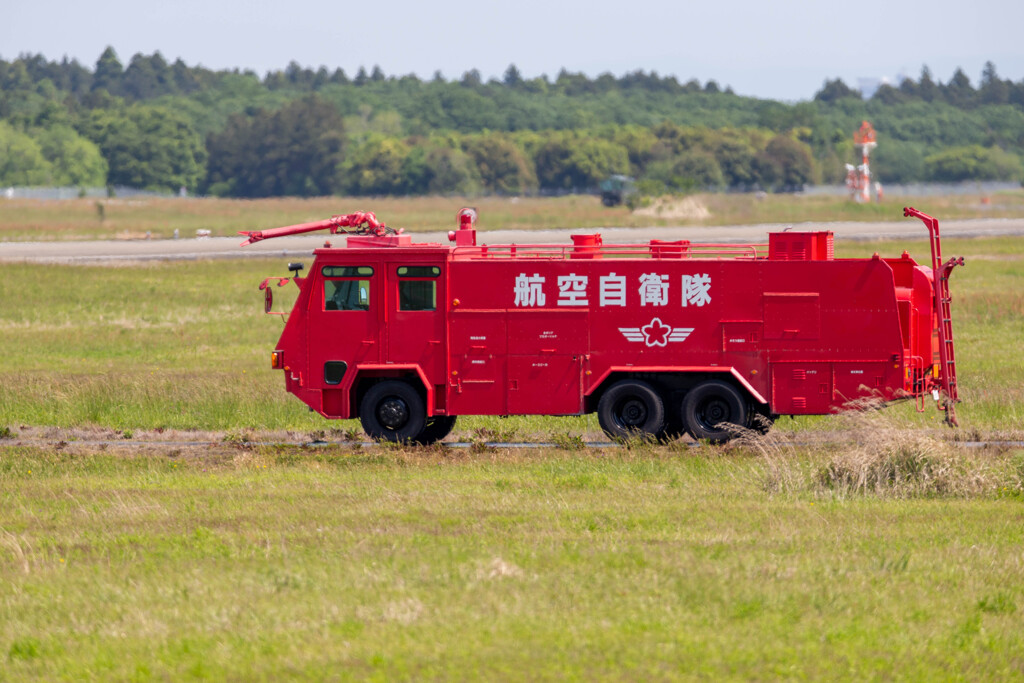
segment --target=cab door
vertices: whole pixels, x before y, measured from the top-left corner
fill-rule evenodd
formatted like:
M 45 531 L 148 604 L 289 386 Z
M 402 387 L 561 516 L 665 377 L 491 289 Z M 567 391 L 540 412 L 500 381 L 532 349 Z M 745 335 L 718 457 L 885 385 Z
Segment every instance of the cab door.
M 386 362 L 396 364 L 412 364 L 420 366 L 428 379 L 443 396 L 446 371 L 445 327 L 444 300 L 446 289 L 445 261 L 439 259 L 427 261 L 394 262 L 387 264 L 386 313 L 387 344 L 385 353 Z
M 309 370 L 308 387 L 323 390 L 323 413 L 332 416 L 342 415 L 345 392 L 341 389 L 356 364 L 372 364 L 380 362 L 380 321 L 383 274 L 379 262 L 363 261 L 356 265 L 322 265 L 309 300 L 309 327 L 308 344 Z

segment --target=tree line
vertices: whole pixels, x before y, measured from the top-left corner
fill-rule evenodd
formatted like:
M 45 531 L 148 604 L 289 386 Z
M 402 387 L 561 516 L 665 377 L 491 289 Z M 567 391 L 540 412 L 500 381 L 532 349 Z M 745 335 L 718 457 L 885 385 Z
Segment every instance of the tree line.
M 294 195 L 521 194 L 588 190 L 612 173 L 632 174 L 648 192 L 703 190 L 792 190 L 810 183 L 837 183 L 845 176 L 844 162 L 855 161 L 852 134 L 863 119 L 871 120 L 880 136 L 873 167 L 883 182 L 986 180 L 1021 180 L 1024 175 L 1024 83 L 1000 79 L 993 64 L 986 64 L 977 89 L 960 69 L 946 84 L 934 80 L 926 67 L 919 78 L 882 86 L 867 100 L 839 79 L 827 80 L 811 100 L 792 104 L 740 96 L 712 81 L 700 82 L 638 71 L 618 77 L 606 74 L 593 78 L 563 70 L 554 77 L 524 78 L 513 64 L 500 79 L 485 80 L 473 69 L 457 79 L 388 76 L 377 66 L 349 75 L 340 69 L 308 69 L 294 63 L 260 77 L 251 71 L 216 71 L 136 53 L 126 67 L 109 47 L 90 70 L 74 60 L 50 61 L 37 54 L 0 62 L 0 185 L 125 186 L 241 197 Z

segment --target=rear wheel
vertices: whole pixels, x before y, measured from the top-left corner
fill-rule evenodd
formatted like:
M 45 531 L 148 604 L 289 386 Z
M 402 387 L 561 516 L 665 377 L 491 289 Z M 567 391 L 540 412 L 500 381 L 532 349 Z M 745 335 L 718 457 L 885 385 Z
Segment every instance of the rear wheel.
M 429 445 L 441 440 L 450 434 L 456 422 L 456 416 L 435 416 L 426 420 L 425 426 L 421 433 L 413 440 L 422 445 Z
M 656 437 L 665 429 L 665 414 L 664 403 L 656 391 L 647 383 L 636 380 L 623 380 L 611 386 L 604 394 L 598 404 L 598 419 L 603 430 L 611 439 L 623 439 L 639 435 L 650 435 Z
M 698 385 L 689 391 L 683 399 L 682 418 L 689 432 L 697 440 L 706 440 L 717 443 L 727 441 L 735 436 L 737 427 L 742 428 L 747 425 L 747 416 L 746 403 L 735 387 L 725 382 L 713 380 Z
M 423 432 L 426 424 L 425 408 L 422 399 L 412 386 L 405 382 L 396 380 L 387 380 L 372 386 L 364 397 L 360 405 L 360 420 L 365 431 L 373 440 L 385 440 L 395 442 L 410 442 Z

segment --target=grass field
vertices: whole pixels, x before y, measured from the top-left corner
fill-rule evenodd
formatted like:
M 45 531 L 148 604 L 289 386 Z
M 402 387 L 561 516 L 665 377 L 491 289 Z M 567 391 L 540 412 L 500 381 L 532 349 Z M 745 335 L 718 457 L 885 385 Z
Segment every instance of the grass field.
M 481 214 L 480 227 L 488 230 L 582 228 L 611 226 L 640 227 L 654 225 L 729 225 L 759 223 L 798 223 L 818 221 L 902 221 L 902 205 L 924 206 L 943 220 L 980 217 L 1024 217 L 1024 190 L 986 195 L 894 199 L 884 204 L 855 204 L 844 197 L 776 195 L 759 198 L 752 194 L 699 194 L 693 198 L 709 210 L 707 219 L 670 219 L 633 215 L 626 207 L 606 208 L 594 196 L 571 196 L 555 198 L 352 198 L 336 197 L 251 200 L 203 199 L 132 199 L 43 201 L 31 200 L 4 200 L 0 205 L 0 241 L 21 240 L 107 239 L 170 238 L 177 228 L 181 237 L 193 237 L 197 229 L 211 230 L 213 235 L 233 235 L 242 230 L 256 230 L 328 218 L 332 215 L 363 210 L 374 211 L 384 223 L 411 231 L 449 230 L 455 227 L 455 212 L 464 205 L 476 206 Z
M 262 314 L 261 277 L 285 272 L 284 261 L 257 259 L 120 266 L 3 265 L 0 293 L 0 681 L 31 680 L 669 679 L 1002 680 L 1024 678 L 1024 449 L 964 449 L 950 438 L 1024 437 L 1024 250 L 1019 239 L 946 240 L 944 253 L 968 258 L 951 283 L 962 398 L 960 431 L 944 429 L 935 410 L 919 415 L 907 404 L 867 416 L 782 419 L 772 436 L 727 447 L 639 444 L 589 449 L 581 441 L 601 438 L 593 418 L 461 419 L 454 437 L 475 443 L 470 449 L 362 447 L 345 440 L 357 423 L 324 421 L 287 394 L 267 360 L 282 323 Z M 839 255 L 925 253 L 921 242 L 839 244 Z M 252 447 L 241 443 L 247 437 L 304 441 L 323 435 L 336 443 L 322 447 Z M 493 450 L 483 440 L 554 440 L 558 448 Z M 137 443 L 159 439 L 211 441 L 203 448 Z
M 218 449 L 154 456 L 76 451 L 73 444 L 57 452 L 27 448 L 0 449 L 0 679 L 9 680 L 517 679 L 540 680 L 647 679 L 1008 680 L 1024 676 L 1021 472 L 1024 455 L 961 456 L 972 470 L 998 462 L 1017 489 L 958 496 L 842 496 L 821 487 L 772 493 L 766 461 L 742 452 L 638 450 L 547 452 L 362 449 Z M 814 469 L 821 456 L 788 453 L 788 467 Z

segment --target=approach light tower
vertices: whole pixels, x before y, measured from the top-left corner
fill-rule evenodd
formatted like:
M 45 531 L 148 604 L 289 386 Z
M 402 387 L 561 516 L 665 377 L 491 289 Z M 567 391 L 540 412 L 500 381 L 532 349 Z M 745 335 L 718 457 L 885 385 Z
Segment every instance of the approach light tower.
M 853 198 L 858 201 L 865 202 L 870 202 L 871 176 L 869 164 L 869 155 L 871 150 L 877 146 L 875 130 L 869 121 L 862 121 L 862 125 L 854 134 L 854 146 L 861 148 L 862 162 L 857 168 L 847 163 L 847 185 L 850 189 Z M 880 185 L 876 190 L 880 202 L 881 199 Z

